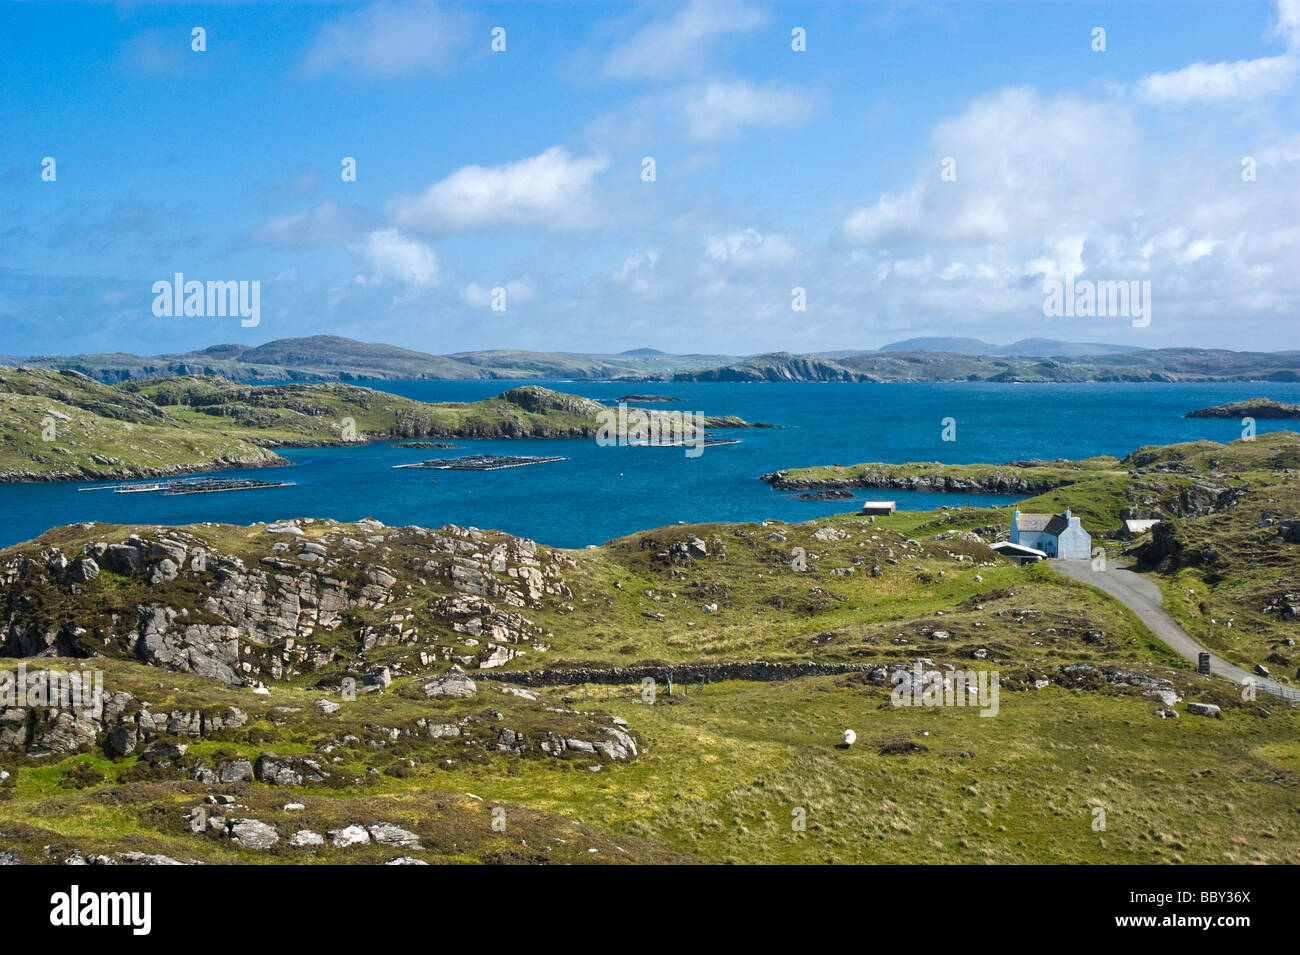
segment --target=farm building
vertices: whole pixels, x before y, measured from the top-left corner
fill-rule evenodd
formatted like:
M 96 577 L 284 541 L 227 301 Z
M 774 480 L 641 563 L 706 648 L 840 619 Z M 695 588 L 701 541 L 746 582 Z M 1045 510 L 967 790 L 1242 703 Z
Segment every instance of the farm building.
M 1010 531 L 1010 543 L 1041 551 L 1049 558 L 1086 559 L 1091 556 L 1092 539 L 1090 534 L 1082 528 L 1080 520 L 1067 509 L 1061 514 L 1023 513 L 1017 508 L 1013 513 Z

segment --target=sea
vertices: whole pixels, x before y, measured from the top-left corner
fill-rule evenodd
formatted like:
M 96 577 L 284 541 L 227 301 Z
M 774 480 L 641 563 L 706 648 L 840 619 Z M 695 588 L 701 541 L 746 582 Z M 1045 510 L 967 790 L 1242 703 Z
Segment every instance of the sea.
M 778 427 L 716 432 L 741 443 L 709 447 L 693 458 L 679 448 L 599 446 L 594 439 L 456 440 L 463 450 L 393 448 L 388 441 L 334 448 L 288 449 L 289 467 L 208 472 L 203 475 L 293 482 L 291 487 L 168 497 L 153 493 L 82 492 L 83 481 L 0 485 L 0 547 L 31 539 L 53 526 L 89 521 L 123 524 L 251 523 L 310 517 L 352 521 L 369 517 L 390 525 L 438 526 L 450 523 L 502 530 L 558 547 L 584 547 L 642 530 L 682 522 L 802 521 L 859 508 L 864 499 L 892 498 L 900 509 L 931 510 L 944 506 L 1009 504 L 1007 496 L 886 491 L 858 492 L 854 500 L 807 501 L 759 481 L 763 473 L 799 466 L 883 462 L 1005 463 L 1022 460 L 1124 455 L 1142 446 L 1205 439 L 1223 442 L 1242 437 L 1240 420 L 1185 418 L 1188 411 L 1257 396 L 1300 402 L 1300 383 L 1073 383 L 1067 384 L 937 383 L 616 383 L 533 379 L 526 381 L 383 381 L 358 383 L 421 401 L 476 401 L 521 384 L 538 384 L 612 405 L 627 394 L 658 394 L 682 399 L 646 407 L 744 418 Z M 465 454 L 561 456 L 563 461 L 495 471 L 394 469 L 394 465 Z M 1259 420 L 1257 432 L 1300 427 L 1297 422 Z

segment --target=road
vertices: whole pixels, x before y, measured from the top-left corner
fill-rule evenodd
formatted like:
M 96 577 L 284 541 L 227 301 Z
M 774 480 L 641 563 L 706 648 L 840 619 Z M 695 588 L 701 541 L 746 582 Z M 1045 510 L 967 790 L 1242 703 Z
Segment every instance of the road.
M 1161 592 L 1155 584 L 1129 567 L 1108 560 L 1105 571 L 1094 571 L 1088 559 L 1059 559 L 1048 561 L 1049 566 L 1059 573 L 1103 590 L 1130 608 L 1143 623 L 1163 642 L 1181 656 L 1194 664 L 1198 663 L 1199 654 L 1208 650 L 1191 637 L 1164 611 Z M 1292 701 L 1300 701 L 1300 690 L 1254 674 L 1231 663 L 1211 652 L 1210 669 L 1213 674 L 1231 680 L 1239 685 L 1249 678 L 1259 689 Z

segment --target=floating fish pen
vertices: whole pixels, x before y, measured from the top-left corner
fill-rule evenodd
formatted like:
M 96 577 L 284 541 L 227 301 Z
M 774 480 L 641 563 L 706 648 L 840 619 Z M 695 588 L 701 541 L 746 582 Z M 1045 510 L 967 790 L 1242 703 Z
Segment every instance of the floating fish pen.
M 157 492 L 165 496 L 185 494 L 209 493 L 292 486 L 294 482 L 272 482 L 243 479 L 229 479 L 211 478 L 147 483 L 98 485 L 78 488 L 79 491 L 110 491 L 121 494 Z
M 293 486 L 292 482 L 271 482 L 241 479 L 200 479 L 192 481 L 174 482 L 162 489 L 163 496 L 226 492 Z
M 138 493 L 160 491 L 166 488 L 166 484 L 162 482 L 153 482 L 144 484 L 133 484 L 127 483 L 121 484 L 99 485 L 78 488 L 78 491 L 112 491 L 116 493 Z
M 446 459 L 435 459 L 411 464 L 393 465 L 393 469 L 412 468 L 455 470 L 491 471 L 568 460 L 563 457 L 546 457 L 473 455 Z

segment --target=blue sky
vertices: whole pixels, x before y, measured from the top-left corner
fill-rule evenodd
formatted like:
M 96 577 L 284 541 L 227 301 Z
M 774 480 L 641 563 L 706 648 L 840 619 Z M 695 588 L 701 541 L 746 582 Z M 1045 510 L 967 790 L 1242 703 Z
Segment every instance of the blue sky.
M 647 345 L 678 353 L 867 348 L 915 335 L 968 335 L 1002 343 L 1023 337 L 1269 350 L 1300 347 L 1300 0 L 1279 3 L 643 4 L 4 4 L 0 14 L 0 354 L 126 351 L 147 354 L 326 332 L 444 353 L 485 347 L 610 352 Z M 254 329 L 228 317 L 155 317 L 151 285 L 178 272 L 190 279 L 260 281 L 262 317 Z M 1069 273 L 1085 280 L 1151 281 L 1151 325 L 1138 328 L 1122 317 L 1045 317 L 1043 282 Z M 356 158 L 357 181 L 340 179 L 342 157 Z M 192 28 L 206 30 L 206 51 L 191 50 Z M 793 288 L 806 290 L 807 311 L 791 310 Z M 506 51 L 491 50 L 493 27 L 505 28 Z M 791 50 L 793 28 L 806 30 L 806 51 Z M 42 181 L 43 158 L 55 158 L 56 180 Z M 642 181 L 645 156 L 655 158 L 656 181 Z M 944 158 L 955 160 L 955 182 L 940 177 Z M 490 308 L 496 287 L 506 290 L 504 311 Z M 1092 50 L 1095 27 L 1105 29 L 1105 51 Z

